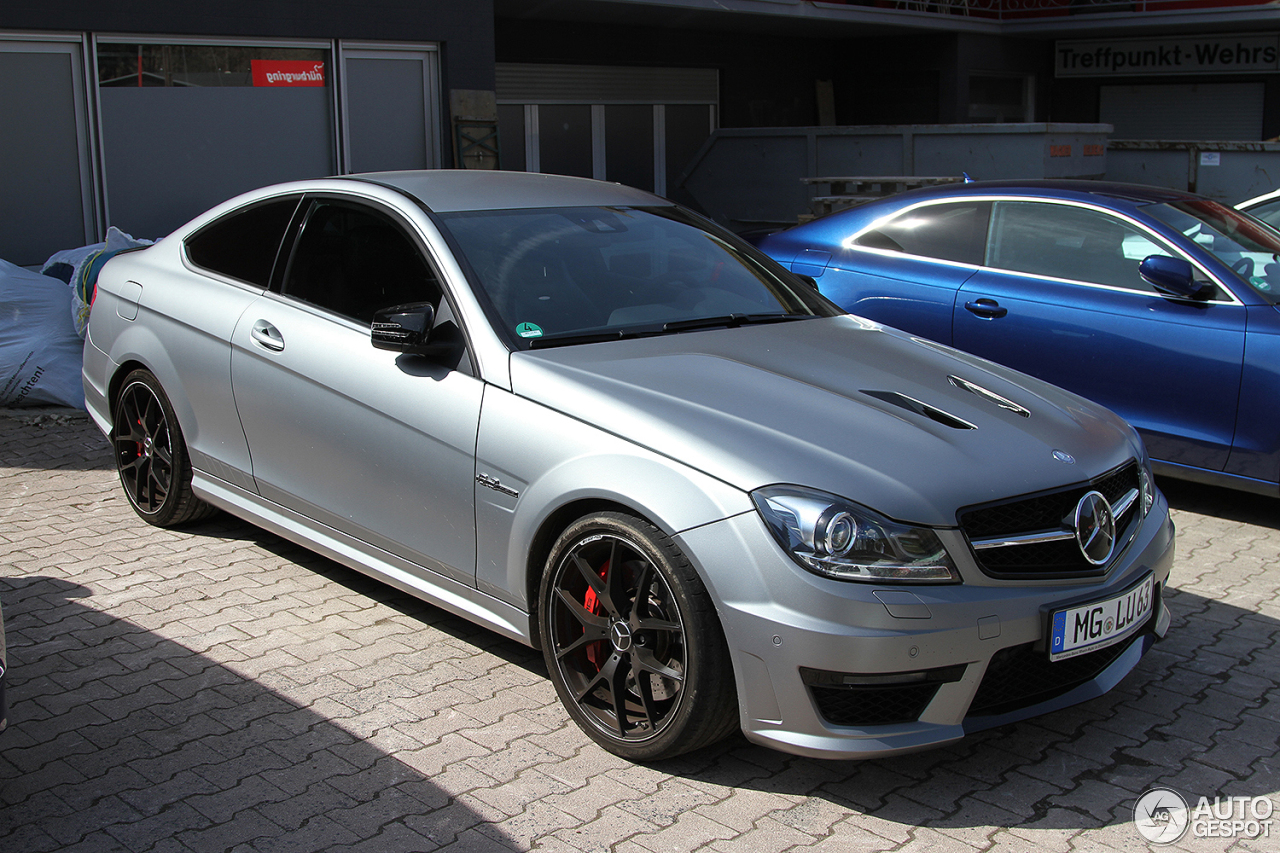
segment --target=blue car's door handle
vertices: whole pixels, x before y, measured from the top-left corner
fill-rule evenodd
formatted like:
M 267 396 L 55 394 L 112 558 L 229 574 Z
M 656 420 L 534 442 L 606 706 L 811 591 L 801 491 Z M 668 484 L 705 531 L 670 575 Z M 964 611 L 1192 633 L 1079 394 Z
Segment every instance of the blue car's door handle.
M 977 300 L 966 302 L 964 308 L 979 317 L 990 319 L 994 319 L 1003 317 L 1008 314 L 1008 309 L 1002 307 L 994 300 L 986 298 L 982 298 Z

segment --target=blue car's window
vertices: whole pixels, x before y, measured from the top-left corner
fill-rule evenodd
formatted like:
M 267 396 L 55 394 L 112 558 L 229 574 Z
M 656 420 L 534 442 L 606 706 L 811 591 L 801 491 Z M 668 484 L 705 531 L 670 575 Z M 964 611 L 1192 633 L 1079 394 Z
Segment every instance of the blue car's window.
M 1039 202 L 1001 202 L 996 203 L 985 265 L 995 268 L 1074 281 L 1081 281 L 1140 291 L 1153 291 L 1138 273 L 1140 262 L 1150 254 L 1168 255 L 1172 254 L 1139 229 L 1105 212 L 1071 205 Z
M 986 236 L 991 203 L 984 201 L 961 201 L 915 207 L 857 236 L 852 243 L 856 246 L 900 252 L 912 255 L 977 265 L 982 262 L 984 242 Z
M 1148 206 L 1143 210 L 1173 227 L 1217 258 L 1257 292 L 1273 303 L 1280 302 L 1280 233 L 1259 223 L 1251 217 L 1224 205 L 1205 199 L 1194 199 L 1175 203 Z
M 516 346 L 527 347 L 535 339 L 579 335 L 621 335 L 678 330 L 682 325 L 713 318 L 739 318 L 724 323 L 731 326 L 757 318 L 829 316 L 840 312 L 815 292 L 729 236 L 718 233 L 675 208 L 605 208 L 587 207 L 449 213 L 438 216 L 456 244 L 482 297 L 487 299 L 496 324 Z

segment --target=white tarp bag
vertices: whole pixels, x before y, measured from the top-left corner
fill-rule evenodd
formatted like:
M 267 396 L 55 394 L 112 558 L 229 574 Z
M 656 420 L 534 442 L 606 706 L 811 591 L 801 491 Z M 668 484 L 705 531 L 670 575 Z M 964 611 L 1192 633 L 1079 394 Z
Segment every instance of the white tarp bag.
M 83 344 L 72 319 L 72 294 L 66 283 L 0 260 L 0 406 L 55 405 L 84 409 L 83 389 L 81 377 Z

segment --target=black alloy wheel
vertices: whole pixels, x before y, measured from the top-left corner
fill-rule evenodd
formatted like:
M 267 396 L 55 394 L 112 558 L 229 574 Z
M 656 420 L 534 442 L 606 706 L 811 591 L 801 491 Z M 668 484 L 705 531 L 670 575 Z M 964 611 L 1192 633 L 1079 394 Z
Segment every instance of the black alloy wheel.
M 116 399 L 111 439 L 117 467 L 123 488 L 137 514 L 150 524 L 162 527 L 176 526 L 211 515 L 214 509 L 194 495 L 191 488 L 192 471 L 184 442 L 170 403 L 154 376 L 146 370 L 136 370 L 127 376 Z
M 685 557 L 668 537 L 651 525 L 620 513 L 602 513 L 579 520 L 561 535 L 551 552 L 540 595 L 544 657 L 558 694 L 575 721 L 604 748 L 632 760 L 657 760 L 699 748 L 722 738 L 737 726 L 736 697 L 728 652 L 707 591 Z

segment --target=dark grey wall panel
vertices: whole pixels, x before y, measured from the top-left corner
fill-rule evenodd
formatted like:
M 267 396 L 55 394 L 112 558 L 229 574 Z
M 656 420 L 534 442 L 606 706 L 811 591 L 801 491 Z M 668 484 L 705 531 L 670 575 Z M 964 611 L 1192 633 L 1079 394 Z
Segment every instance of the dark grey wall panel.
M 82 189 L 82 165 L 77 143 L 72 56 L 65 52 L 0 52 L 0 152 L 4 152 L 0 178 L 0 258 L 24 266 L 40 264 L 56 251 L 86 244 L 91 241 L 86 233 Z
M 108 222 L 138 237 L 159 238 L 211 206 L 241 192 L 272 183 L 335 173 L 329 88 L 193 88 L 159 87 L 100 89 L 104 153 L 108 191 Z
M 402 58 L 351 58 L 347 60 L 348 132 L 350 168 L 355 172 L 430 168 L 433 160 L 426 134 L 430 123 L 427 114 L 422 60 L 415 55 Z
M 494 89 L 493 9 L 491 0 L 367 0 L 358 3 L 347 0 L 222 0 L 216 3 L 177 3 L 170 0 L 139 0 L 105 3 L 95 0 L 5 0 L 0 3 L 0 29 L 180 35 L 437 42 L 447 46 L 443 66 L 445 88 Z

